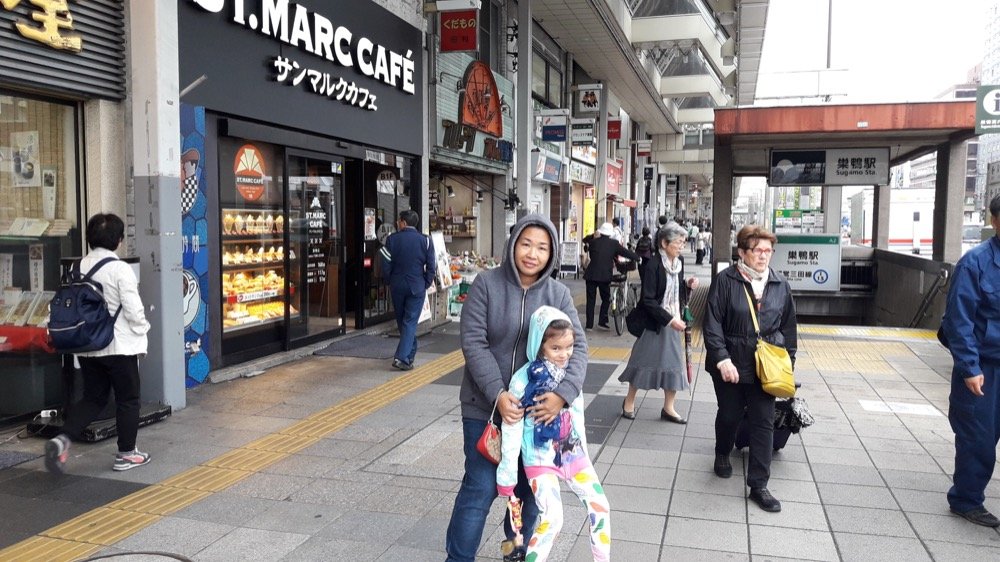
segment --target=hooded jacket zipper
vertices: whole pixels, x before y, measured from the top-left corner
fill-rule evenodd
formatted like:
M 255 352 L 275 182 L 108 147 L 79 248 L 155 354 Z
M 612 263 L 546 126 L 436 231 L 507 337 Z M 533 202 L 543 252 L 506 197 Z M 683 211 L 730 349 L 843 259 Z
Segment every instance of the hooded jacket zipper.
M 525 305 L 527 289 L 522 289 L 522 294 L 520 318 L 519 329 L 513 348 L 510 374 L 513 375 L 515 371 L 515 367 L 517 348 L 523 329 Z

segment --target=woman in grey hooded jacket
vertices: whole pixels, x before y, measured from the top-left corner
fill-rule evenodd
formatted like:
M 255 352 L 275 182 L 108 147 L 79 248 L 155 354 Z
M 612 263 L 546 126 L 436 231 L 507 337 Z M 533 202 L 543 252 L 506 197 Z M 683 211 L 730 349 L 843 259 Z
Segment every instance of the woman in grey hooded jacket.
M 474 561 L 490 508 L 497 495 L 495 466 L 477 451 L 476 443 L 484 429 L 496 402 L 498 418 L 513 424 L 524 415 L 532 415 L 537 422 L 548 423 L 557 417 L 562 409 L 581 393 L 587 365 L 587 344 L 569 289 L 549 275 L 557 265 L 558 235 L 552 223 L 542 215 L 530 214 L 516 222 L 506 246 L 500 267 L 480 273 L 472 284 L 462 311 L 461 337 L 465 366 L 460 395 L 463 424 L 465 472 L 455 503 L 447 532 L 446 547 L 449 562 Z M 575 334 L 574 351 L 567 368 L 566 376 L 553 392 L 542 395 L 533 406 L 521 411 L 518 398 L 506 391 L 513 372 L 527 361 L 526 350 L 529 318 L 543 304 L 560 309 L 571 319 Z M 524 502 L 525 545 L 530 537 L 538 513 L 523 470 L 519 466 L 519 480 L 515 492 Z M 514 535 L 507 527 L 508 539 Z M 516 554 L 505 559 L 516 559 Z

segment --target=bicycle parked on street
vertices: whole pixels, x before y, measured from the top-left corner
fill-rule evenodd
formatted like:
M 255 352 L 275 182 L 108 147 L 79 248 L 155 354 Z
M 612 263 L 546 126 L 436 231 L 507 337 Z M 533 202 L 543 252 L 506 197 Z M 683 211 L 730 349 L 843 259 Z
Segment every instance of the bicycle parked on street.
M 639 285 L 628 281 L 628 272 L 636 269 L 636 262 L 628 260 L 615 263 L 617 272 L 612 278 L 611 285 L 611 297 L 609 310 L 617 335 L 622 335 L 625 330 L 625 318 L 638 303 L 639 293 Z

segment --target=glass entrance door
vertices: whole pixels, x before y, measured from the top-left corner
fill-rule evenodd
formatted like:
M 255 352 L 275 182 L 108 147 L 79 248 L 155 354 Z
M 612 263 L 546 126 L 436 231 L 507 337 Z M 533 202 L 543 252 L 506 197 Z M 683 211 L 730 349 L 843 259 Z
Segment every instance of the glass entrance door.
M 290 319 L 289 340 L 298 343 L 304 343 L 344 331 L 343 250 L 343 160 L 332 156 L 288 150 L 287 157 L 289 216 L 295 218 L 290 227 L 290 247 L 301 258 L 291 272 L 291 279 L 300 290 L 291 297 L 293 306 L 302 312 L 296 317 Z

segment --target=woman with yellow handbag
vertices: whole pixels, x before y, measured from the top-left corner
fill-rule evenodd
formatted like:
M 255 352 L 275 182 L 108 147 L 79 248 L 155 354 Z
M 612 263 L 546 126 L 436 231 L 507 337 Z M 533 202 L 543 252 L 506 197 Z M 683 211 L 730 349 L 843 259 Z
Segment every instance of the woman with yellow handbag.
M 730 458 L 739 425 L 745 416 L 750 435 L 749 459 L 746 480 L 750 493 L 749 497 L 765 511 L 778 512 L 781 506 L 768 489 L 774 430 L 775 396 L 765 391 L 758 373 L 758 341 L 784 348 L 793 364 L 797 345 L 797 324 L 794 304 L 787 279 L 769 267 L 777 238 L 763 227 L 747 224 L 736 236 L 738 259 L 735 265 L 717 273 L 709 293 L 703 331 L 706 350 L 706 370 L 712 377 L 718 403 L 716 422 L 716 455 L 714 470 L 719 477 L 728 478 L 733 474 Z

